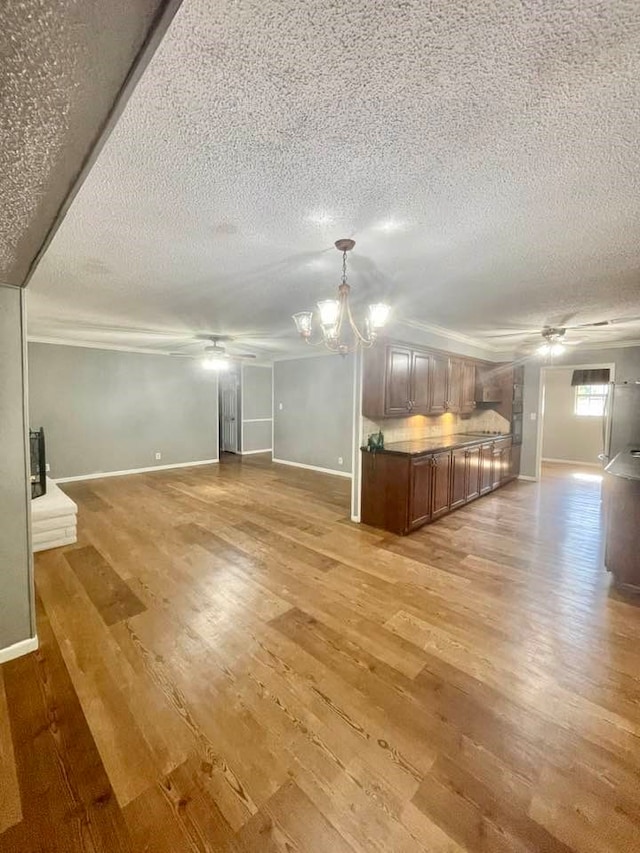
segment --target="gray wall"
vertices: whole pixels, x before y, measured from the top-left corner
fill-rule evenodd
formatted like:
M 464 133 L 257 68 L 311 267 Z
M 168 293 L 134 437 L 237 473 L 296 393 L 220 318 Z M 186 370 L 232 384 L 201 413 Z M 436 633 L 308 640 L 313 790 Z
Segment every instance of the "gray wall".
M 573 368 L 554 367 L 545 371 L 545 385 L 542 454 L 543 459 L 560 460 L 598 464 L 598 455 L 603 449 L 602 433 L 603 423 L 603 416 L 581 416 L 575 414 L 576 389 L 572 386 Z
M 540 381 L 540 372 L 545 363 L 531 358 L 525 365 L 523 440 L 521 462 L 521 474 L 528 476 L 536 476 L 536 450 L 538 435 L 538 429 Z M 557 365 L 568 364 L 597 364 L 612 363 L 616 364 L 615 381 L 622 381 L 640 378 L 640 347 L 585 349 L 571 346 L 561 356 L 554 358 L 553 364 Z M 532 412 L 537 417 L 531 421 Z
M 242 403 L 242 442 L 241 449 L 243 453 L 261 450 L 270 450 L 272 446 L 272 386 L 273 372 L 270 366 L 243 364 L 242 369 L 241 397 Z
M 0 650 L 33 636 L 32 619 L 32 582 L 30 536 L 30 500 L 28 496 L 26 449 L 26 416 L 24 402 L 23 343 L 25 333 L 21 290 L 0 286 L 0 559 Z
M 47 443 L 47 457 L 53 479 L 213 459 L 218 457 L 217 434 L 217 377 L 215 372 L 202 370 L 197 360 L 38 343 L 29 343 L 29 397 L 31 426 L 44 426 Z M 162 454 L 161 460 L 154 459 L 156 451 Z
M 345 472 L 351 472 L 352 462 L 354 357 L 328 354 L 323 356 L 275 362 L 274 369 L 274 458 Z M 343 466 L 338 465 L 338 457 L 343 457 Z

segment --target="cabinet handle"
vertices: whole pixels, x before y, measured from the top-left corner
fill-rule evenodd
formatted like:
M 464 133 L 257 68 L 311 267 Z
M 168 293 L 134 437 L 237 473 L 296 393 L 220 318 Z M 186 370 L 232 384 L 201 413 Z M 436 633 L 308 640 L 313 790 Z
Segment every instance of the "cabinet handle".
M 413 408 L 413 403 L 412 401 L 408 401 L 407 404 L 407 408 L 410 412 Z
M 431 457 L 431 464 L 433 467 L 437 467 L 439 463 L 438 462 L 437 458 L 433 457 Z

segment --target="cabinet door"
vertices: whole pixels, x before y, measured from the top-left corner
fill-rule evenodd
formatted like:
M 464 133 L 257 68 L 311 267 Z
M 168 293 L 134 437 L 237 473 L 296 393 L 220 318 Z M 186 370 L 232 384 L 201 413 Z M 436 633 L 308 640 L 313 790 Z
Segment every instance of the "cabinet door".
M 431 517 L 433 519 L 449 511 L 450 499 L 451 459 L 451 451 L 437 453 L 431 456 L 432 464 L 432 494 Z
M 492 477 L 491 488 L 494 489 L 498 487 L 502 481 L 503 476 L 502 472 L 503 466 L 503 458 L 504 448 L 494 446 L 493 453 L 493 458 Z
M 462 411 L 462 402 L 463 360 L 455 358 L 449 358 L 448 371 L 447 396 L 447 410 L 455 413 Z
M 385 415 L 408 414 L 411 409 L 411 395 L 412 354 L 409 349 L 391 346 L 387 350 L 385 378 Z
M 411 398 L 412 404 L 411 409 L 412 413 L 421 414 L 428 414 L 430 410 L 430 357 L 428 353 L 412 352 L 412 394 Z
M 451 509 L 466 503 L 467 457 L 467 451 L 463 448 L 452 451 L 451 472 Z
M 520 470 L 521 449 L 520 445 L 513 445 L 511 449 L 510 470 L 510 477 L 515 478 L 519 476 Z
M 475 395 L 476 393 L 476 367 L 474 362 L 470 361 L 464 361 L 462 367 L 462 382 L 461 405 L 461 413 L 468 413 L 473 412 L 476 407 Z
M 490 491 L 493 486 L 493 452 L 494 446 L 492 442 L 481 446 L 480 451 L 480 494 L 484 494 Z
M 434 354 L 430 358 L 430 398 L 429 413 L 434 414 L 443 413 L 447 411 L 447 396 L 448 380 L 449 360 L 447 356 Z
M 431 495 L 432 489 L 432 457 L 426 456 L 412 460 L 409 509 L 409 527 L 418 527 L 430 520 L 432 501 Z
M 465 449 L 467 466 L 466 471 L 465 498 L 467 501 L 478 497 L 480 493 L 480 464 L 481 448 L 477 446 Z

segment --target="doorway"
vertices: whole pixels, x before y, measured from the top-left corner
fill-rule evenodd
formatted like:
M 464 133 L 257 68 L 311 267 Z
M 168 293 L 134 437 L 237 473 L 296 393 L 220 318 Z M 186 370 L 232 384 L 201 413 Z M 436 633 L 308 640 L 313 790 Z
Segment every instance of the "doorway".
M 239 449 L 238 442 L 238 377 L 234 372 L 219 377 L 219 430 L 220 452 L 237 454 Z
M 554 470 L 585 469 L 594 469 L 595 474 L 602 466 L 601 456 L 604 446 L 606 401 L 608 392 L 608 381 L 590 382 L 587 378 L 590 374 L 608 373 L 610 381 L 614 379 L 615 364 L 602 364 L 554 365 L 541 368 L 540 397 L 539 409 L 540 415 L 537 450 L 537 467 L 538 477 L 551 474 Z

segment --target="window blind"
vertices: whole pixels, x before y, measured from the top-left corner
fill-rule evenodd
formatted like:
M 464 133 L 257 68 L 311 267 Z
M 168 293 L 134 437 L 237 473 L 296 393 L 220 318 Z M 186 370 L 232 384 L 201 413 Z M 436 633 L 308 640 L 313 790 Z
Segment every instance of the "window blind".
M 610 368 L 595 368 L 593 369 L 583 369 L 573 370 L 571 386 L 592 385 L 601 385 L 610 382 Z

